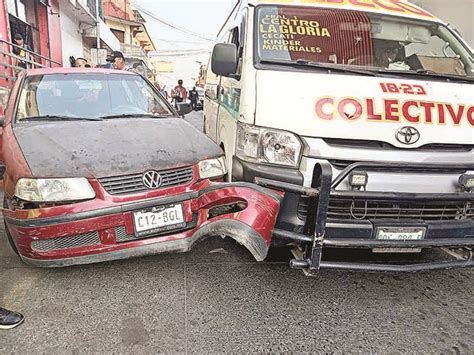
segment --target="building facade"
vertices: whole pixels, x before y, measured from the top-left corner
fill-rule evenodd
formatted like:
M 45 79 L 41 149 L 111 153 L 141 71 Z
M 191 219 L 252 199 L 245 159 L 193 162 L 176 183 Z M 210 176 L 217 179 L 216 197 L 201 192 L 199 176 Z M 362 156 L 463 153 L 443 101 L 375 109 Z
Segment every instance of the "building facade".
M 120 49 L 124 55 L 128 65 L 132 67 L 138 72 L 146 76 L 154 82 L 156 73 L 148 56 L 148 52 L 157 50 L 146 28 L 146 21 L 137 10 L 132 7 L 129 0 L 104 0 L 104 14 L 105 22 L 120 43 Z
M 70 66 L 70 57 L 81 57 L 86 59 L 94 65 L 100 65 L 105 64 L 106 53 L 115 50 L 120 50 L 120 44 L 109 28 L 105 24 L 103 13 L 103 5 L 101 0 L 61 0 L 60 12 L 61 24 L 61 30 L 63 38 L 63 62 L 64 66 Z M 99 41 L 97 39 L 97 33 L 99 33 Z M 96 49 L 99 42 L 99 51 Z

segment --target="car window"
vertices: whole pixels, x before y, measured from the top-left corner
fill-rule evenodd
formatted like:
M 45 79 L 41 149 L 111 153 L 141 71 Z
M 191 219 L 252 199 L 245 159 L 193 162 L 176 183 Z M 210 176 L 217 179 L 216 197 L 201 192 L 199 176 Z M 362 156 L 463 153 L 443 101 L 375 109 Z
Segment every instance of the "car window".
M 141 76 L 133 75 L 82 73 L 84 74 L 55 74 L 31 76 L 26 79 L 21 91 L 16 116 L 17 121 L 45 116 L 60 116 L 76 118 L 97 118 L 116 115 L 141 115 L 173 116 L 172 112 L 167 104 Z

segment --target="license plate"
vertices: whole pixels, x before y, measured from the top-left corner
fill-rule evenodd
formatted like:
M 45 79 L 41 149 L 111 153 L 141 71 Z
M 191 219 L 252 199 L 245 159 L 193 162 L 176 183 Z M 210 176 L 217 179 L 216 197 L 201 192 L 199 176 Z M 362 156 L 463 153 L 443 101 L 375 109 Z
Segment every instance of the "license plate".
M 133 218 L 135 230 L 135 235 L 140 236 L 149 235 L 165 231 L 182 228 L 186 226 L 182 205 L 180 203 L 175 205 L 159 206 L 144 210 L 133 212 Z
M 426 231 L 426 227 L 379 227 L 376 232 L 376 239 L 379 240 L 406 241 L 420 240 L 424 239 Z M 421 248 L 374 248 L 372 252 L 379 253 L 417 253 L 421 252 Z

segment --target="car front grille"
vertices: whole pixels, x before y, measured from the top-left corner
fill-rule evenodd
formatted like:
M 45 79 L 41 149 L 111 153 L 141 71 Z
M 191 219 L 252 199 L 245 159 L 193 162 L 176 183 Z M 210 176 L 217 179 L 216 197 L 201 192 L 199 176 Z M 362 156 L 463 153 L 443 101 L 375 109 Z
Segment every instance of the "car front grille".
M 48 252 L 69 249 L 77 248 L 87 246 L 92 246 L 100 244 L 100 239 L 99 235 L 97 231 L 95 231 L 86 233 L 73 236 L 63 237 L 59 238 L 55 238 L 44 240 L 36 240 L 32 242 L 31 247 L 34 251 L 41 252 Z
M 126 226 L 120 226 L 115 228 L 115 238 L 117 243 L 129 242 L 130 241 L 137 240 L 137 238 L 133 235 L 127 234 L 125 227 Z
M 328 219 L 346 220 L 379 220 L 383 219 L 400 220 L 413 220 L 434 221 L 474 219 L 474 205 L 469 202 L 450 201 L 434 202 L 403 202 L 383 200 L 358 200 L 334 198 L 330 198 L 328 209 Z M 303 220 L 307 218 L 309 197 L 301 197 L 298 207 L 298 217 Z
M 112 195 L 136 193 L 150 190 L 144 185 L 142 180 L 143 174 L 134 174 L 132 175 L 110 177 L 99 179 L 99 181 L 107 192 Z M 182 185 L 191 182 L 193 178 L 193 167 L 184 167 L 186 168 L 181 168 L 163 171 L 159 171 L 163 182 L 159 188 L 165 188 Z

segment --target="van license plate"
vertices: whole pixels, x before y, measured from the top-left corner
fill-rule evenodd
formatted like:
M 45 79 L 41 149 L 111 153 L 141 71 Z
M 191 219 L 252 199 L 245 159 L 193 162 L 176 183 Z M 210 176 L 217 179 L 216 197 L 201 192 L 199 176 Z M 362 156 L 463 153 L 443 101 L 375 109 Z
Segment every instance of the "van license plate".
M 426 231 L 426 227 L 381 227 L 377 229 L 376 235 L 376 239 L 379 240 L 407 241 L 420 240 L 424 239 Z M 420 253 L 422 248 L 374 248 L 373 251 L 375 253 Z
M 177 203 L 176 205 L 160 206 L 144 210 L 134 212 L 133 217 L 135 229 L 135 235 L 140 236 L 147 235 L 164 231 L 181 228 L 186 226 L 182 205 Z

